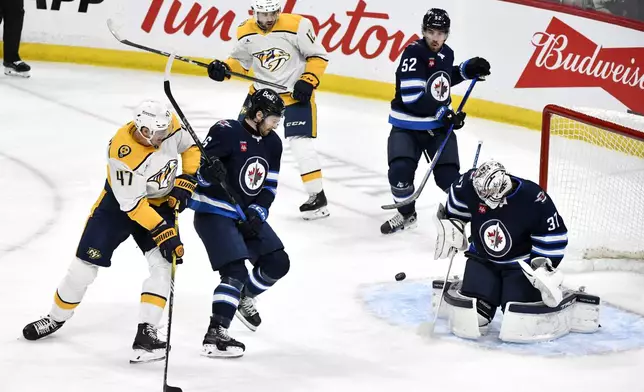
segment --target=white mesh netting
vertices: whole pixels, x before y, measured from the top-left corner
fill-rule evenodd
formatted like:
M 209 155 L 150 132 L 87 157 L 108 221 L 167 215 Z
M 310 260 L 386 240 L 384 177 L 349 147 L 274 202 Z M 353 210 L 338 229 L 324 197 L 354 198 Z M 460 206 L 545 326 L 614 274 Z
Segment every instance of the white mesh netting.
M 635 269 L 644 272 L 644 263 L 638 263 L 634 266 L 624 268 L 625 263 L 616 263 L 613 259 L 644 260 L 644 133 L 638 139 L 620 135 L 602 127 L 588 125 L 576 120 L 553 114 L 550 121 L 550 145 L 548 157 L 548 190 L 569 230 L 569 245 L 566 258 L 597 259 L 589 269 Z M 644 132 L 644 117 L 635 115 L 594 109 L 574 108 L 573 110 L 639 131 Z

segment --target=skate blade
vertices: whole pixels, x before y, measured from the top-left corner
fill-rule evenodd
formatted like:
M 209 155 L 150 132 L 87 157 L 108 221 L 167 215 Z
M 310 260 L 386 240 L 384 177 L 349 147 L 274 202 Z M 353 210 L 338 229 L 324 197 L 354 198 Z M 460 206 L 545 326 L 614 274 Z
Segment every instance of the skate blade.
M 165 360 L 165 349 L 160 349 L 149 351 L 139 349 L 135 349 L 133 357 L 129 360 L 131 364 L 147 363 Z
M 255 326 L 247 321 L 239 311 L 236 311 L 235 315 L 250 331 L 254 332 L 257 330 L 257 326 Z
M 213 358 L 237 358 L 243 356 L 244 352 L 243 348 L 237 347 L 230 347 L 225 351 L 221 351 L 217 349 L 216 345 L 204 345 L 201 352 L 201 355 L 206 357 Z
M 327 207 L 326 206 L 318 209 L 317 210 L 309 211 L 302 212 L 302 218 L 305 220 L 315 220 L 325 218 L 329 216 L 330 214 Z
M 9 76 L 13 76 L 27 78 L 31 77 L 30 72 L 17 72 L 14 70 L 9 68 L 5 68 L 4 73 L 5 75 Z

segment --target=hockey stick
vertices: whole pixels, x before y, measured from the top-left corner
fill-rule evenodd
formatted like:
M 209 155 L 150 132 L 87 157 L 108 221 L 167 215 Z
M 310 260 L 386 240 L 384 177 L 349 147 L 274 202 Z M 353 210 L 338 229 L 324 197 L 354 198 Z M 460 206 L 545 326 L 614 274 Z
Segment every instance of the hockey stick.
M 174 54 L 170 54 L 167 62 L 165 71 L 164 90 L 166 95 L 179 116 L 186 129 L 199 149 L 202 157 L 208 165 L 212 165 L 212 161 L 205 151 L 202 144 L 173 96 L 171 89 L 170 80 L 172 66 L 175 56 Z M 222 188 L 226 196 L 228 202 L 234 206 L 241 220 L 245 221 L 246 217 L 241 208 L 229 189 L 225 182 L 220 182 L 219 184 Z
M 478 168 L 477 167 L 479 156 L 482 146 L 483 141 L 481 140 L 479 140 L 477 145 L 477 149 L 475 155 L 474 162 L 472 167 L 474 168 Z
M 457 252 L 456 248 L 451 247 L 448 253 L 449 259 L 449 263 L 446 275 L 444 280 L 438 305 L 432 319 L 431 323 L 424 323 L 420 325 L 419 330 L 419 334 L 429 337 L 435 337 L 435 325 L 439 315 L 446 289 L 454 258 Z M 431 299 L 430 302 L 431 305 Z
M 108 28 L 113 36 L 121 43 L 141 50 L 157 54 L 168 57 L 172 54 L 159 50 L 141 45 L 122 38 L 120 36 L 116 31 L 112 20 L 108 18 L 107 23 Z M 256 78 L 243 74 L 231 71 L 225 71 L 229 76 L 233 76 L 282 90 L 288 90 L 285 86 Z M 194 65 L 206 68 L 208 68 L 208 64 L 182 56 L 174 56 L 179 60 Z
M 168 313 L 168 323 L 166 344 L 163 389 L 164 392 L 182 392 L 182 389 L 178 387 L 170 386 L 167 383 L 168 370 L 170 347 L 171 330 L 173 313 L 174 297 L 174 287 L 176 268 L 177 267 L 176 260 L 177 258 L 175 253 L 173 252 L 171 269 L 170 290 Z M 174 214 L 175 220 L 174 227 L 178 234 L 178 211 L 175 207 Z
M 409 204 L 417 200 L 425 186 L 435 166 L 453 131 L 453 124 L 448 130 L 445 138 L 433 158 L 431 164 L 422 181 L 418 189 L 408 198 L 400 202 L 388 205 L 381 206 L 382 209 L 387 210 L 395 209 Z M 473 79 L 458 108 L 458 112 L 461 112 L 470 95 L 473 88 L 478 80 L 479 79 Z

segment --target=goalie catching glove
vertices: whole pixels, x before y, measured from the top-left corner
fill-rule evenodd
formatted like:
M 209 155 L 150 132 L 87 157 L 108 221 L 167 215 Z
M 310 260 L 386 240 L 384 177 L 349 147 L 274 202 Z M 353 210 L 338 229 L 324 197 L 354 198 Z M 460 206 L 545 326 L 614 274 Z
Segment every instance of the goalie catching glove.
M 558 306 L 563 299 L 563 295 L 561 287 L 563 280 L 563 273 L 557 269 L 554 268 L 550 259 L 543 257 L 537 257 L 531 260 L 531 266 L 520 259 L 518 262 L 522 269 L 524 274 L 533 286 L 541 292 L 542 300 L 547 306 L 553 308 Z
M 184 253 L 183 245 L 178 236 L 176 229 L 167 224 L 165 221 L 163 221 L 153 229 L 150 232 L 154 241 L 159 248 L 163 257 L 169 262 L 172 263 L 173 259 L 173 254 L 176 255 L 176 260 L 177 264 L 181 264 Z
M 434 222 L 437 229 L 437 234 L 434 258 L 435 260 L 447 258 L 451 248 L 458 250 L 466 250 L 468 247 L 468 242 L 465 233 L 465 222 L 452 218 L 448 218 L 444 206 L 440 203 Z

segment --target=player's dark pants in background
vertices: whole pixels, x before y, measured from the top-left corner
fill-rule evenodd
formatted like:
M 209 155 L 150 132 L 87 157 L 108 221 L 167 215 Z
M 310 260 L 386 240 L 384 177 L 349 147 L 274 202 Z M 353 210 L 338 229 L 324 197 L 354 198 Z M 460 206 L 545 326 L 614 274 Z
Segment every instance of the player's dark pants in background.
M 461 293 L 466 296 L 483 300 L 493 306 L 492 317 L 496 308 L 501 305 L 503 309 L 508 302 L 536 302 L 542 300 L 540 291 L 534 287 L 532 285 L 525 276 L 517 263 L 499 264 L 470 258 L 466 261 L 466 265 L 462 282 Z
M 21 60 L 19 53 L 19 48 L 24 18 L 24 0 L 0 0 L 0 23 L 3 23 L 3 38 L 4 44 L 3 48 L 4 54 L 3 53 L 4 62 L 11 63 Z
M 138 246 L 143 253 L 154 249 L 156 245 L 148 230 L 129 218 L 127 214 L 121 210 L 120 206 L 107 182 L 104 190 L 93 207 L 78 245 L 76 256 L 83 261 L 103 267 L 110 267 L 113 251 L 131 235 Z M 174 211 L 164 204 L 160 207 L 153 207 L 169 225 L 174 225 Z
M 430 132 L 401 129 L 393 126 L 388 141 L 388 160 L 389 166 L 388 177 L 392 192 L 397 203 L 413 195 L 415 173 L 423 150 L 427 151 L 431 159 L 444 141 L 447 132 L 445 128 L 436 129 Z M 440 189 L 447 191 L 453 182 L 460 177 L 460 167 L 456 134 L 452 132 L 448 141 L 443 150 L 433 171 L 435 182 Z M 397 209 L 402 215 L 409 215 L 415 211 L 415 202 Z

